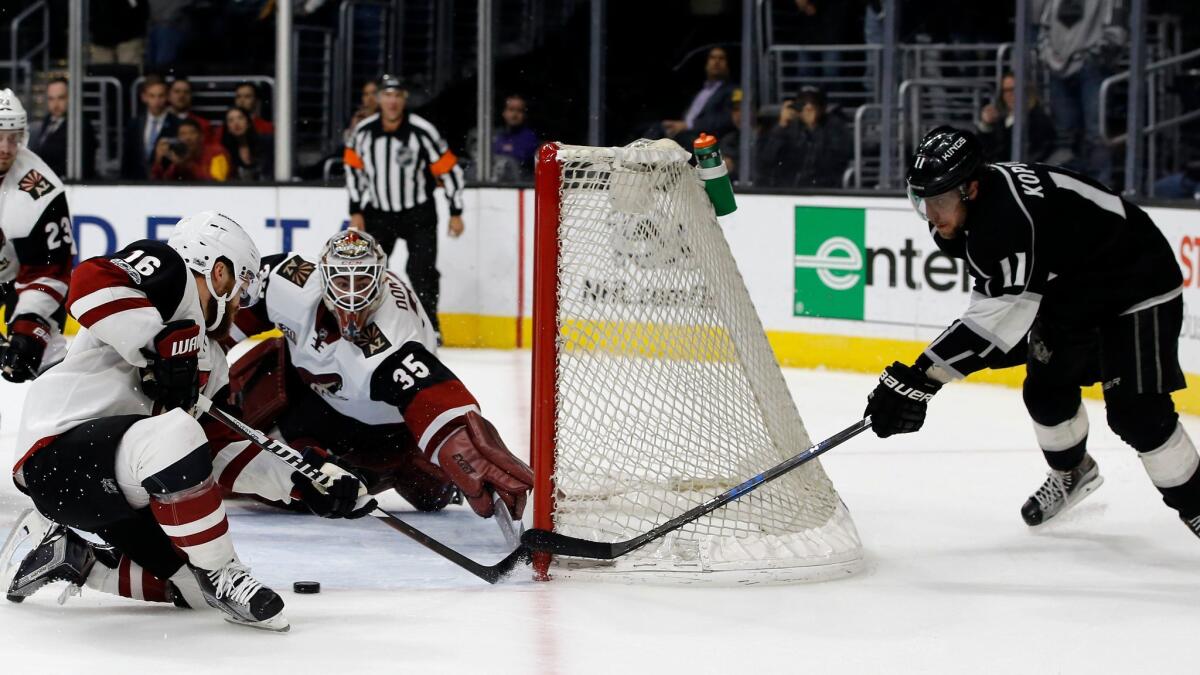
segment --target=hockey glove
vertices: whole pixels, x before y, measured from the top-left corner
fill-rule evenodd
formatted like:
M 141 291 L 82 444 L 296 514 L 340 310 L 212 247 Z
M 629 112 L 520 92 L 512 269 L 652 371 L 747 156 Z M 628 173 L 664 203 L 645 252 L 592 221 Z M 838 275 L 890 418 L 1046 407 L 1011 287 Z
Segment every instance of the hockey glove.
M 306 462 L 323 473 L 333 477 L 332 485 L 326 487 L 313 482 L 299 472 L 294 472 L 291 478 L 295 489 L 294 493 L 311 512 L 325 518 L 340 518 L 355 519 L 366 515 L 376 508 L 378 502 L 368 495 L 361 479 L 341 466 L 334 457 L 317 448 L 307 446 L 302 453 Z
M 872 428 L 879 437 L 885 438 L 891 435 L 919 431 L 925 420 L 928 401 L 940 390 L 942 384 L 929 378 L 916 367 L 903 364 L 897 361 L 883 371 L 879 383 L 869 396 L 865 415 L 870 415 Z
M 460 490 L 475 513 L 484 518 L 491 517 L 494 512 L 493 493 L 503 501 L 514 519 L 520 519 L 533 481 L 532 471 L 508 450 L 493 425 L 477 413 L 467 412 L 465 426 L 452 432 L 436 451 L 434 460 Z
M 44 353 L 51 336 L 51 330 L 49 324 L 37 314 L 23 314 L 15 317 L 9 328 L 9 343 L 0 354 L 0 374 L 7 380 L 18 383 L 34 379 L 40 368 Z
M 196 404 L 200 389 L 198 363 L 201 335 L 200 327 L 191 320 L 177 320 L 167 324 L 154 338 L 154 351 L 146 354 L 151 364 L 142 372 L 142 391 L 157 403 L 162 412 L 178 407 L 188 412 Z

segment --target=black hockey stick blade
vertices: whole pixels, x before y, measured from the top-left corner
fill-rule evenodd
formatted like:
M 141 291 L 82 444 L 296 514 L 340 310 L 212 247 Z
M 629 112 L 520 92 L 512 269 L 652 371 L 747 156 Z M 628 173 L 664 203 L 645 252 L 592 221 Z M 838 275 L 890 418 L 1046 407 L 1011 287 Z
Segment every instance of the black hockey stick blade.
M 616 542 L 600 542 L 577 538 L 542 529 L 529 529 L 521 537 L 522 546 L 532 551 L 575 557 L 597 559 L 613 559 L 628 553 L 715 510 L 821 455 L 870 427 L 871 419 L 867 417 L 800 453 L 641 535 L 628 540 Z
M 530 549 L 520 545 L 503 559 L 492 565 L 484 565 L 473 560 L 433 538 L 401 519 L 381 508 L 377 508 L 373 515 L 385 524 L 402 533 L 467 571 L 493 585 L 508 576 L 518 564 L 531 562 Z

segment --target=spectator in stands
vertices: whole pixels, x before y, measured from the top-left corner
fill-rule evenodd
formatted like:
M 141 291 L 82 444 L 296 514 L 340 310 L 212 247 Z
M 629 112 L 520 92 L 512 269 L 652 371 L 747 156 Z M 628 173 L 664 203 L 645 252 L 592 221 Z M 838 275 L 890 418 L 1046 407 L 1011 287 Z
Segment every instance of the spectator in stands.
M 732 129 L 731 103 L 733 93 L 736 87 L 730 80 L 730 69 L 727 51 L 721 47 L 714 47 L 708 52 L 705 67 L 706 80 L 700 90 L 695 94 L 682 119 L 671 119 L 660 121 L 661 134 L 674 139 L 690 151 L 692 140 L 701 132 L 715 135 L 719 138 Z M 652 132 L 653 137 L 660 135 Z
M 273 137 L 269 134 L 261 136 L 252 124 L 250 114 L 242 108 L 232 107 L 226 113 L 220 141 L 230 160 L 229 180 L 246 181 L 270 180 L 273 175 Z
M 149 9 L 148 0 L 92 0 L 89 13 L 90 37 L 91 41 L 89 48 L 90 63 L 94 65 L 115 64 L 140 67 L 143 63 Z
M 840 187 L 852 152 L 852 143 L 845 127 L 838 119 L 827 116 L 824 95 L 818 90 L 807 87 L 796 101 L 786 101 L 781 109 L 777 125 L 769 131 L 763 149 L 761 164 L 765 185 L 779 187 Z
M 1154 183 L 1154 197 L 1166 199 L 1191 199 L 1200 201 L 1200 160 L 1191 160 L 1185 164 L 1184 171 L 1165 176 Z
M 371 80 L 363 84 L 361 91 L 361 97 L 360 106 L 355 112 L 349 122 L 343 135 L 344 139 L 344 143 L 348 143 L 352 135 L 354 128 L 364 119 L 377 113 L 379 109 L 379 105 L 377 96 L 378 86 L 376 81 Z
M 254 129 L 260 136 L 273 135 L 273 125 L 271 121 L 264 119 L 261 115 L 261 101 L 259 97 L 257 86 L 251 82 L 242 82 L 236 87 L 234 105 L 249 114 Z
M 176 76 L 169 89 L 169 102 L 172 113 L 180 120 L 190 119 L 198 125 L 207 141 L 212 138 L 212 131 L 209 121 L 195 114 L 192 109 L 192 86 L 189 80 L 184 76 Z
M 493 144 L 493 154 L 492 181 L 513 181 L 528 180 L 533 177 L 534 160 L 539 141 L 536 133 L 526 125 L 527 107 L 525 99 L 516 93 L 506 97 L 502 116 L 505 126 L 495 134 Z
M 66 118 L 68 111 L 68 81 L 63 78 L 56 78 L 47 85 L 46 92 L 47 114 L 36 127 L 31 130 L 29 148 L 40 157 L 61 177 L 66 177 L 68 132 Z M 95 170 L 96 134 L 85 115 L 82 119 L 83 127 L 83 137 L 82 178 L 93 178 Z
M 847 0 L 792 0 L 798 15 L 791 17 L 796 24 L 793 35 L 796 44 L 804 46 L 817 46 L 849 43 L 854 41 L 852 37 L 855 20 L 855 3 Z M 839 76 L 840 53 L 832 50 L 804 51 L 798 53 L 802 76 L 809 77 L 833 78 Z
M 983 146 L 985 159 L 990 162 L 1008 161 L 1011 156 L 1012 127 L 1014 123 L 1014 116 L 1016 77 L 1011 73 L 1006 73 L 1002 79 L 1000 96 L 997 100 L 984 106 L 976 123 L 979 138 Z M 1035 87 L 1028 85 L 1026 99 L 1028 113 L 1025 118 L 1026 152 L 1022 159 L 1026 161 L 1042 162 L 1047 160 L 1054 150 L 1056 141 L 1054 124 L 1044 109 L 1040 106 Z
M 145 107 L 145 112 L 130 120 L 126 127 L 121 159 L 121 178 L 143 180 L 149 177 L 151 165 L 159 139 L 163 137 L 174 138 L 180 121 L 169 111 L 167 103 L 167 87 L 165 81 L 157 75 L 151 75 L 146 78 L 141 87 L 140 99 Z
M 1111 157 L 1106 142 L 1101 138 L 1098 114 L 1099 91 L 1102 81 L 1111 74 L 1115 58 L 1126 45 L 1125 19 L 1120 0 L 1045 0 L 1039 19 L 1038 48 L 1041 60 L 1050 72 L 1051 105 L 1057 136 L 1056 150 L 1048 161 L 1077 169 L 1106 184 L 1111 183 Z
M 147 70 L 165 71 L 178 61 L 179 55 L 189 38 L 189 25 L 188 14 L 195 0 L 148 0 L 149 23 L 147 36 L 148 42 L 145 57 Z
M 215 144 L 205 144 L 201 127 L 192 119 L 184 119 L 179 122 L 177 139 L 162 137 L 157 142 L 151 175 L 153 179 L 172 181 L 226 181 L 230 171 L 230 159 L 222 146 Z

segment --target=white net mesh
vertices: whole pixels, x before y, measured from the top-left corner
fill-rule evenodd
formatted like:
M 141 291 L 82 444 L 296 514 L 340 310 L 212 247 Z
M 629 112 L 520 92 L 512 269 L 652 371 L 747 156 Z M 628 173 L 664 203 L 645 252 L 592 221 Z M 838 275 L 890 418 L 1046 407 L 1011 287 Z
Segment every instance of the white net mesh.
M 673 142 L 638 142 L 624 148 L 562 147 L 559 238 L 555 530 L 600 541 L 626 540 L 676 516 L 811 445 L 706 195 L 686 152 Z M 822 578 L 854 570 L 861 559 L 859 540 L 850 517 L 820 465 L 815 461 L 616 562 L 557 559 L 555 573 L 609 572 L 631 579 L 646 575 L 687 580 L 736 576 L 737 581 Z

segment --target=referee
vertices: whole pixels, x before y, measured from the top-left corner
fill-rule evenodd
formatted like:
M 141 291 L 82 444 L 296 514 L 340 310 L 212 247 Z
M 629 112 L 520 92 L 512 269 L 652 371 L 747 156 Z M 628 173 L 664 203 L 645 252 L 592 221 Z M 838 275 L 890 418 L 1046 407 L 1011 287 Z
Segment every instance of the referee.
M 355 128 L 344 151 L 351 228 L 364 230 L 373 235 L 386 253 L 391 254 L 397 238 L 405 239 L 408 247 L 407 276 L 440 338 L 440 326 L 437 314 L 440 276 L 436 267 L 437 249 L 437 213 L 433 194 L 438 185 L 443 186 L 450 204 L 449 235 L 457 238 L 465 228 L 462 219 L 464 178 L 456 158 L 433 125 L 421 117 L 405 111 L 407 92 L 397 77 L 385 74 L 378 81 L 379 112 L 362 120 Z

